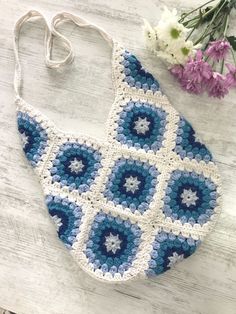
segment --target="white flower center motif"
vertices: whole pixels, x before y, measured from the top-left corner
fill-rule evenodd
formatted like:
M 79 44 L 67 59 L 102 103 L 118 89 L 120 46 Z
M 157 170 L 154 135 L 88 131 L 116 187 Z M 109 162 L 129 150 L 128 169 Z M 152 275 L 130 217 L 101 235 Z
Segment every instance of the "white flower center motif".
M 168 257 L 169 261 L 170 261 L 168 265 L 166 266 L 171 268 L 175 265 L 184 259 L 184 255 L 183 254 L 179 255 L 175 252 L 174 251 L 173 255 Z
M 182 203 L 186 205 L 188 207 L 190 207 L 192 205 L 196 205 L 196 202 L 198 199 L 196 190 L 195 192 L 190 189 L 184 189 L 181 195 L 182 201 Z
M 71 171 L 76 173 L 77 174 L 82 171 L 83 171 L 84 165 L 81 160 L 79 160 L 75 158 L 74 158 L 73 162 L 72 160 L 69 167 Z
M 106 248 L 107 252 L 113 251 L 112 252 L 114 255 L 118 249 L 119 250 L 121 248 L 120 246 L 122 242 L 119 238 L 118 233 L 117 235 L 113 235 L 110 231 L 110 235 L 105 237 L 106 238 L 105 243 Z
M 134 129 L 136 130 L 137 134 L 145 134 L 149 129 L 150 121 L 148 121 L 146 117 L 144 118 L 139 117 L 134 123 L 135 124 Z
M 52 216 L 52 218 L 56 226 L 56 227 L 57 233 L 62 225 L 61 218 L 60 219 L 57 215 L 53 215 L 55 216 Z
M 29 142 L 29 138 L 25 133 L 24 131 L 22 134 L 21 132 L 21 139 L 23 147 L 24 149 L 25 147 Z
M 125 178 L 125 182 L 124 186 L 126 190 L 126 192 L 130 192 L 135 193 L 139 188 L 139 183 L 140 185 L 141 181 L 139 181 L 137 177 L 129 176 L 131 177 Z

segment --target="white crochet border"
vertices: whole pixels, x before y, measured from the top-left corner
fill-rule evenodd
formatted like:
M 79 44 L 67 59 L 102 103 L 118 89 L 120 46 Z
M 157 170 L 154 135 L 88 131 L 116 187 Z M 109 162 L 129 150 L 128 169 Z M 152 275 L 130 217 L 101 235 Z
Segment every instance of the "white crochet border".
M 170 103 L 165 95 L 158 91 L 154 93 L 150 91 L 145 92 L 141 89 L 131 88 L 124 80 L 123 67 L 120 63 L 123 59 L 122 54 L 125 50 L 116 43 L 113 52 L 112 73 L 116 94 L 115 100 L 111 108 L 107 123 L 107 138 L 103 141 L 90 137 L 65 133 L 55 127 L 54 123 L 22 99 L 17 99 L 17 106 L 19 111 L 26 113 L 37 121 L 48 133 L 48 145 L 40 161 L 34 169 L 39 177 L 45 195 L 56 195 L 82 206 L 84 214 L 77 238 L 73 245 L 71 252 L 80 267 L 94 277 L 107 282 L 121 282 L 140 277 L 145 277 L 145 272 L 148 268 L 148 263 L 151 257 L 152 243 L 158 231 L 162 230 L 186 237 L 191 237 L 196 240 L 202 240 L 212 229 L 220 212 L 221 204 L 221 189 L 220 176 L 216 165 L 212 162 L 207 163 L 186 158 L 182 159 L 172 150 L 175 146 L 176 133 L 180 116 Z M 109 273 L 104 274 L 100 269 L 94 271 L 84 252 L 93 220 L 101 208 L 105 213 L 111 214 L 115 217 L 119 215 L 124 220 L 128 219 L 133 223 L 137 223 L 143 231 L 139 248 L 131 267 L 121 276 L 118 272 L 113 276 Z M 161 209 L 164 204 L 163 199 L 170 175 L 175 169 L 193 171 L 211 179 L 217 187 L 217 205 L 209 221 L 202 226 L 198 224 L 192 225 L 188 223 L 183 224 L 179 221 L 174 221 L 170 218 L 166 218 Z M 143 215 L 136 211 L 132 213 L 128 208 L 124 208 L 120 205 L 116 206 L 104 197 L 103 192 L 114 162 L 119 157 L 138 159 L 156 166 L 159 172 L 158 181 L 153 199 L 148 209 Z M 145 102 L 162 109 L 167 113 L 167 122 L 163 147 L 156 152 L 133 148 L 120 144 L 116 139 L 117 118 L 129 100 Z M 89 191 L 80 195 L 77 190 L 70 191 L 68 187 L 61 187 L 60 183 L 52 183 L 50 169 L 61 145 L 67 141 L 85 143 L 102 153 L 102 165 Z

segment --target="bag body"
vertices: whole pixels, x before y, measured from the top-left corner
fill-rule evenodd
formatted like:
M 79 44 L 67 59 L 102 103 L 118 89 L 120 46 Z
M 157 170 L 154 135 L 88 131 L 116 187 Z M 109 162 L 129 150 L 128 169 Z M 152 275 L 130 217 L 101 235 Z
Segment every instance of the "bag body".
M 26 156 L 39 178 L 44 192 L 49 213 L 55 223 L 58 235 L 81 268 L 97 279 L 109 282 L 123 282 L 128 280 L 158 275 L 173 267 L 177 263 L 193 254 L 206 235 L 213 227 L 220 210 L 221 194 L 219 172 L 210 152 L 198 138 L 192 127 L 185 118 L 176 111 L 161 90 L 158 81 L 144 69 L 136 57 L 111 39 L 103 30 L 98 29 L 104 38 L 112 44 L 112 76 L 115 92 L 115 99 L 112 105 L 107 123 L 106 139 L 102 140 L 80 134 L 76 135 L 65 133 L 55 127 L 54 123 L 17 95 L 17 116 L 18 128 Z M 59 35 L 55 30 L 59 17 L 73 20 L 79 26 L 92 26 L 78 17 L 63 13 L 54 18 L 53 35 Z M 48 63 L 52 67 L 58 67 L 50 59 Z M 67 58 L 71 59 L 70 49 Z M 42 16 L 36 12 L 33 16 Z M 49 47 L 51 33 L 48 37 Z M 67 47 L 71 48 L 66 39 Z

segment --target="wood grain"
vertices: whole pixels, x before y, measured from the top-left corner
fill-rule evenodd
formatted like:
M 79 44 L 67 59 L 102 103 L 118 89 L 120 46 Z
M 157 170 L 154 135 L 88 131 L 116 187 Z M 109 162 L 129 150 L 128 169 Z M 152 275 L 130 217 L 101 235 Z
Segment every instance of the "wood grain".
M 206 97 L 195 97 L 183 93 L 171 77 L 163 64 L 155 59 L 145 48 L 141 33 L 141 18 L 145 17 L 154 22 L 158 20 L 163 4 L 184 10 L 204 1 L 193 0 L 167 1 L 148 0 L 144 1 L 72 0 L 57 1 L 39 0 L 36 4 L 34 0 L 9 1 L 1 0 L 0 49 L 0 93 L 1 97 L 0 116 L 0 209 L 0 306 L 17 313 L 79 314 L 124 314 L 128 313 L 141 314 L 236 314 L 236 148 L 236 91 L 233 92 L 223 100 L 213 100 Z M 173 270 L 152 280 L 142 281 L 119 285 L 108 285 L 96 281 L 77 268 L 69 254 L 57 238 L 55 229 L 47 214 L 40 186 L 30 167 L 24 158 L 16 128 L 14 97 L 12 84 L 14 64 L 12 44 L 12 32 L 15 21 L 30 8 L 39 9 L 49 17 L 62 10 L 78 14 L 105 28 L 111 34 L 139 57 L 145 67 L 152 70 L 175 107 L 190 121 L 213 153 L 218 164 L 222 175 L 224 198 L 223 210 L 216 228 L 208 237 L 195 255 L 180 264 Z M 111 83 L 110 50 L 96 32 L 79 29 L 70 23 L 62 25 L 62 30 L 71 40 L 76 52 L 75 62 L 62 71 L 49 70 L 45 67 L 43 57 L 43 25 L 30 22 L 24 27 L 21 43 L 21 57 L 24 73 L 24 98 L 54 120 L 58 127 L 66 131 L 81 132 L 104 137 L 105 123 L 114 95 Z M 55 57 L 64 53 L 58 48 L 55 53 Z

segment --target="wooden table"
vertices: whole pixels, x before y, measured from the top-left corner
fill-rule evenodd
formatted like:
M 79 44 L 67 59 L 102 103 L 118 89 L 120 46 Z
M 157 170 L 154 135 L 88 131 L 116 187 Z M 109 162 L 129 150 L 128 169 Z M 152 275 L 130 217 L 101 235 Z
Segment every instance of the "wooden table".
M 146 50 L 141 32 L 142 16 L 153 22 L 158 21 L 163 3 L 171 7 L 177 6 L 182 10 L 190 8 L 204 1 L 191 0 L 169 1 L 146 0 L 126 1 L 91 0 L 37 1 L 30 0 L 12 1 L 1 0 L 0 47 L 0 91 L 1 95 L 0 116 L 1 151 L 0 160 L 0 306 L 17 313 L 82 314 L 152 314 L 156 313 L 173 314 L 236 314 L 236 135 L 236 94 L 235 90 L 222 101 L 210 99 L 206 96 L 200 97 L 192 96 L 182 92 L 161 62 L 157 60 Z M 58 239 L 52 222 L 48 216 L 40 186 L 22 151 L 19 137 L 17 133 L 13 89 L 12 85 L 14 64 L 12 41 L 12 32 L 14 23 L 23 13 L 32 8 L 40 10 L 50 18 L 56 13 L 63 10 L 78 14 L 103 27 L 111 34 L 139 57 L 145 67 L 153 72 L 160 82 L 164 91 L 176 107 L 193 125 L 215 156 L 222 176 L 224 196 L 222 213 L 214 231 L 210 234 L 194 256 L 181 263 L 173 270 L 155 279 L 120 285 L 108 285 L 96 281 L 77 268 L 71 257 Z M 63 130 L 76 132 L 82 130 L 90 135 L 102 137 L 104 133 L 105 123 L 114 94 L 110 78 L 110 49 L 96 32 L 77 28 L 71 24 L 63 24 L 62 30 L 72 41 L 76 54 L 75 62 L 62 71 L 49 70 L 44 66 L 43 51 L 43 23 L 30 22 L 24 28 L 21 43 L 21 56 L 24 72 L 24 97 L 52 119 Z M 54 57 L 61 57 L 63 52 L 58 49 Z

